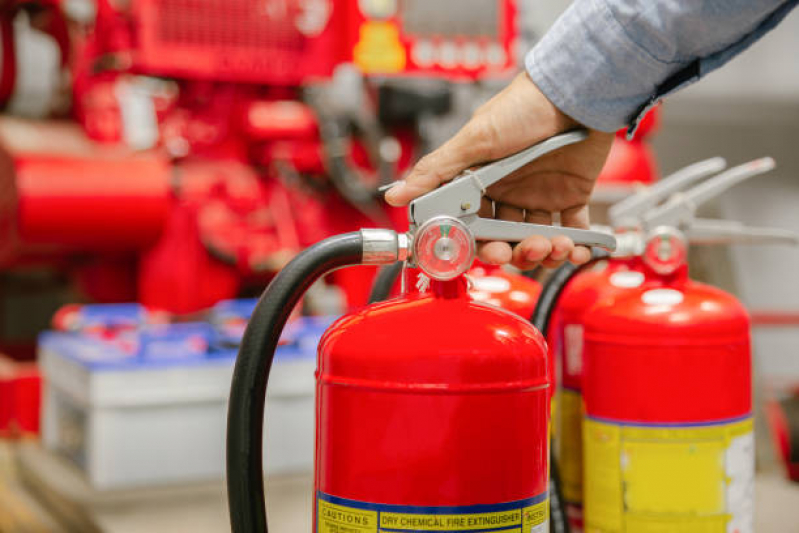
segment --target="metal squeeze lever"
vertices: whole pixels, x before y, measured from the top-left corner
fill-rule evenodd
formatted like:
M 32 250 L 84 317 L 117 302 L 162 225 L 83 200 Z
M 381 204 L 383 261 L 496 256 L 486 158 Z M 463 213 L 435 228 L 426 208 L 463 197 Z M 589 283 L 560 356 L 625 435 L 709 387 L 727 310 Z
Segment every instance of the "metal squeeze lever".
M 778 244 L 799 245 L 799 234 L 781 228 L 753 227 L 747 226 L 742 223 L 735 221 L 707 219 L 694 219 L 689 227 L 684 230 L 687 239 L 690 243 L 711 245 L 734 244 Z
M 575 244 L 600 247 L 612 251 L 616 245 L 615 238 L 608 233 L 564 227 L 480 218 L 477 214 L 486 189 L 523 166 L 538 158 L 562 147 L 585 140 L 589 134 L 584 130 L 576 130 L 552 137 L 506 158 L 485 165 L 475 170 L 467 170 L 448 183 L 411 201 L 409 205 L 409 218 L 412 233 L 434 218 L 449 217 L 456 219 L 467 228 L 476 241 L 497 240 L 512 242 L 519 242 L 532 235 L 541 235 L 548 238 L 562 235 L 570 238 Z
M 664 204 L 656 208 L 643 217 L 643 226 L 648 229 L 658 226 L 669 226 L 682 228 L 690 226 L 698 208 L 702 204 L 741 182 L 753 177 L 764 174 L 776 167 L 773 159 L 769 157 L 764 157 L 732 168 L 703 182 L 687 191 L 675 194 Z
M 627 225 L 637 226 L 641 218 L 646 212 L 655 207 L 663 200 L 700 180 L 723 170 L 726 166 L 726 161 L 721 157 L 715 157 L 689 165 L 660 180 L 655 184 L 631 195 L 610 207 L 608 214 L 612 226 L 617 228 Z
M 647 238 L 662 228 L 677 228 L 691 244 L 709 245 L 744 244 L 799 244 L 799 234 L 779 228 L 753 227 L 735 221 L 695 218 L 695 212 L 700 204 L 718 195 L 746 179 L 763 174 L 775 167 L 772 158 L 763 158 L 746 163 L 710 178 L 689 190 L 682 192 L 682 188 L 709 175 L 723 166 L 722 158 L 713 158 L 684 168 L 645 191 L 614 205 L 611 210 L 614 216 L 614 227 L 623 228 L 626 224 L 629 230 L 617 233 L 617 256 L 640 255 L 643 251 Z M 673 195 L 661 205 L 656 205 L 668 194 Z

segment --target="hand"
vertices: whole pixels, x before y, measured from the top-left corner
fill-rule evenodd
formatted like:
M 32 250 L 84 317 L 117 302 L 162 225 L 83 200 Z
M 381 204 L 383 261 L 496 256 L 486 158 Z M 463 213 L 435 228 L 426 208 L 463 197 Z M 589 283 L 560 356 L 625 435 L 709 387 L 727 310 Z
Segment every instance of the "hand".
M 521 73 L 503 90 L 479 108 L 471 119 L 457 134 L 438 149 L 421 159 L 406 178 L 386 193 L 386 201 L 393 206 L 407 205 L 410 201 L 450 180 L 467 168 L 511 155 L 556 134 L 580 126 L 575 121 L 558 110 L 535 85 L 526 73 Z M 586 140 L 560 149 L 534 161 L 488 188 L 479 216 L 541 224 L 552 224 L 554 216 L 558 215 L 563 226 L 587 229 L 589 225 L 588 202 L 596 179 L 607 157 L 614 134 L 591 130 Z M 591 253 L 587 248 L 575 245 L 569 238 L 560 235 L 551 239 L 534 235 L 520 243 L 513 249 L 505 242 L 481 242 L 478 250 L 481 260 L 494 264 L 512 263 L 522 269 L 529 269 L 539 263 L 549 267 L 557 266 L 567 259 L 578 264 L 588 261 Z

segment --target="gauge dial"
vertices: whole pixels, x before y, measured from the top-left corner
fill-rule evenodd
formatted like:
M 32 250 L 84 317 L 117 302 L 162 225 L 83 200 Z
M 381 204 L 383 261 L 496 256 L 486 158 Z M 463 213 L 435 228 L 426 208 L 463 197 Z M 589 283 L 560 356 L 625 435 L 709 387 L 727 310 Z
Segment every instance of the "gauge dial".
M 458 220 L 450 217 L 436 217 L 422 225 L 414 237 L 413 254 L 416 264 L 431 278 L 439 280 L 450 280 L 464 273 L 470 268 L 476 253 L 476 245 L 474 239 L 466 226 Z

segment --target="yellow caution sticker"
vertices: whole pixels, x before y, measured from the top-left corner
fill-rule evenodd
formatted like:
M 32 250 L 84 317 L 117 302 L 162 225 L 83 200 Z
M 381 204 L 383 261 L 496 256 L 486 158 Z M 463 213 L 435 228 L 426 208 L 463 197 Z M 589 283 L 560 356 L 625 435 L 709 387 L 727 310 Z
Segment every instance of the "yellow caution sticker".
M 320 499 L 318 503 L 318 517 L 319 527 L 317 531 L 327 533 L 369 533 L 377 531 L 378 515 L 376 511 L 365 510 L 339 505 L 324 501 Z
M 563 388 L 559 393 L 560 410 L 558 422 L 559 428 L 559 436 L 556 441 L 558 462 L 561 479 L 561 484 L 564 500 L 571 504 L 582 504 L 583 493 L 582 421 L 583 417 L 582 397 L 580 391 Z
M 584 489 L 586 533 L 753 533 L 754 449 L 752 417 L 725 422 L 690 425 L 632 425 L 586 418 L 583 423 L 585 482 Z
M 416 532 L 458 532 L 481 533 L 486 532 L 519 533 L 547 533 L 549 511 L 547 493 L 523 500 L 498 504 L 446 507 L 425 507 L 377 504 L 340 498 L 319 492 L 317 496 L 317 533 L 383 533 Z

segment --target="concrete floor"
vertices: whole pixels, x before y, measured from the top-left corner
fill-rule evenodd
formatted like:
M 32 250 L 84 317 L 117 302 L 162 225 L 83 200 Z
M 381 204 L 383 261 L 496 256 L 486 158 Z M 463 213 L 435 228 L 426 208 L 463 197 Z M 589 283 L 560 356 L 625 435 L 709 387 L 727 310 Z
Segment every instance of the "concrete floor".
M 81 513 L 99 530 L 111 533 L 139 533 L 146 532 L 197 533 L 227 531 L 229 526 L 224 487 L 220 482 L 189 487 L 145 489 L 112 493 L 98 493 L 89 488 L 78 473 L 68 464 L 43 451 L 34 443 L 18 449 L 18 456 L 24 484 L 30 492 L 62 508 L 68 500 L 73 507 L 72 516 Z M 799 533 L 799 485 L 788 482 L 777 469 L 766 465 L 768 471 L 760 473 L 756 480 L 756 533 Z M 270 529 L 273 533 L 295 533 L 311 531 L 312 478 L 309 474 L 290 477 L 271 478 L 267 482 L 267 494 Z M 88 526 L 71 530 L 88 531 Z
M 139 533 L 147 531 L 193 532 L 197 533 L 222 531 L 228 529 L 227 512 L 223 498 L 219 495 L 213 498 L 153 503 L 141 508 L 130 506 L 113 507 L 97 512 L 95 516 L 102 529 L 111 533 Z M 792 485 L 776 475 L 758 476 L 756 483 L 756 533 L 799 533 L 799 485 Z M 289 479 L 272 480 L 268 492 L 270 531 L 277 533 L 311 532 L 311 507 L 312 481 L 309 476 Z

